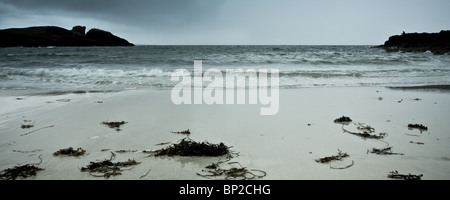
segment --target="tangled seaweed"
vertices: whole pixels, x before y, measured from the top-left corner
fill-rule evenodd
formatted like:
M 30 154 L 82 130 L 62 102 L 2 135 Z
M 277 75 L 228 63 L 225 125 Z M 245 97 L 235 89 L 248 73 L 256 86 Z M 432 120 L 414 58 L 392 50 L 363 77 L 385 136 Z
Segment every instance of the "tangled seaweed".
M 127 161 L 123 162 L 118 162 L 114 163 L 111 161 L 115 158 L 115 154 L 112 151 L 110 159 L 99 162 L 92 162 L 87 166 L 80 169 L 83 172 L 89 172 L 91 176 L 98 177 L 103 177 L 108 178 L 111 176 L 121 175 L 122 170 L 121 167 L 128 167 L 134 165 L 140 164 L 141 163 L 131 159 Z
M 108 126 L 110 128 L 114 129 L 119 132 L 120 130 L 121 132 L 121 128 L 120 127 L 125 124 L 129 122 L 122 121 L 120 122 L 102 122 L 101 124 Z
M 18 166 L 11 168 L 5 169 L 3 174 L 2 172 L 0 175 L 0 180 L 15 180 L 18 176 L 25 178 L 36 175 L 37 171 L 44 170 L 42 169 L 30 164 L 24 164 L 26 165 Z
M 350 156 L 346 153 L 342 153 L 342 151 L 338 149 L 338 153 L 337 155 L 329 156 L 317 159 L 315 161 L 319 163 L 328 163 L 332 161 L 342 161 L 342 159 Z M 333 169 L 346 169 L 354 165 L 354 161 L 352 161 L 352 163 L 344 167 L 334 167 L 330 165 L 330 168 Z
M 173 144 L 166 148 L 154 151 L 151 156 L 222 156 L 226 155 L 226 160 L 211 164 L 205 167 L 205 168 L 209 170 L 201 170 L 207 174 L 203 174 L 197 173 L 197 175 L 208 178 L 212 177 L 216 177 L 223 176 L 227 179 L 239 179 L 244 180 L 257 179 L 266 176 L 266 172 L 260 170 L 252 169 L 247 169 L 246 167 L 242 167 L 238 162 L 230 162 L 227 164 L 239 164 L 240 167 L 233 167 L 228 169 L 224 169 L 220 167 L 221 164 L 229 161 L 233 158 L 233 154 L 238 154 L 236 153 L 231 153 L 228 146 L 223 143 L 216 144 L 212 144 L 208 142 L 196 142 L 188 138 L 184 138 L 177 144 Z
M 363 123 L 358 123 L 357 125 L 357 129 L 361 131 L 371 133 L 375 132 L 375 128 L 371 127 L 372 126 L 361 124 Z
M 361 124 L 363 123 L 359 123 L 355 125 L 357 125 L 357 129 L 363 132 L 353 132 L 345 129 L 343 125 L 342 127 L 343 131 L 350 134 L 358 136 L 364 139 L 382 139 L 388 134 L 386 133 L 379 133 L 378 135 L 374 134 L 370 134 L 375 132 L 375 129 L 367 125 Z
M 174 144 L 166 148 L 154 151 L 154 156 L 211 156 L 219 156 L 226 155 L 230 154 L 229 147 L 223 143 L 217 144 L 213 144 L 206 142 L 196 142 L 188 138 L 183 138 L 178 144 Z
M 84 149 L 80 148 L 78 148 L 75 150 L 71 147 L 65 149 L 61 149 L 53 153 L 54 156 L 64 155 L 71 156 L 75 156 L 77 157 L 85 154 L 86 151 Z
M 237 162 L 231 162 L 227 163 L 230 165 L 237 164 L 240 166 L 238 167 L 232 167 L 228 169 L 226 169 L 220 168 L 220 164 L 228 161 L 232 158 L 229 156 L 227 161 L 223 161 L 206 166 L 205 168 L 210 169 L 208 170 L 203 170 L 201 171 L 206 173 L 208 174 L 203 174 L 197 173 L 197 175 L 208 178 L 211 177 L 218 177 L 223 176 L 227 180 L 249 180 L 262 178 L 266 176 L 266 172 L 262 171 L 263 170 L 252 169 L 248 169 Z
M 39 163 L 33 164 L 27 164 L 19 166 L 15 166 L 14 168 L 10 168 L 3 170 L 3 173 L 0 173 L 0 180 L 15 180 L 18 176 L 25 178 L 32 176 L 36 176 L 37 172 L 37 171 L 44 170 L 44 169 L 36 167 L 42 163 L 41 154 L 39 157 L 40 161 Z
M 381 149 L 374 148 L 369 152 L 371 153 L 379 155 L 405 155 L 402 153 L 393 153 L 392 150 L 393 147 L 388 147 Z
M 421 178 L 423 175 L 424 174 L 417 175 L 407 174 L 409 175 L 399 174 L 398 171 L 391 171 L 390 173 L 389 171 L 388 178 L 398 179 L 409 180 L 421 180 Z
M 320 158 L 315 160 L 316 162 L 323 163 L 328 163 L 336 160 L 341 161 L 343 157 L 344 158 L 350 156 L 346 153 L 342 153 L 342 151 L 338 149 L 338 154 L 336 155 Z

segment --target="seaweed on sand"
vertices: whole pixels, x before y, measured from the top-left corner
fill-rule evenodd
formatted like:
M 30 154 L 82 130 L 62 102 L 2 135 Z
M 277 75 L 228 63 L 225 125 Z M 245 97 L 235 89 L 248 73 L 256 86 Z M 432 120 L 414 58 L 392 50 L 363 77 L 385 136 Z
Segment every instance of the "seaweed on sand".
M 44 151 L 41 149 L 37 149 L 29 151 L 17 150 L 12 150 L 13 152 L 24 153 L 33 153 L 41 151 Z
M 336 155 L 320 158 L 315 160 L 317 162 L 322 163 L 326 163 L 337 160 L 339 161 L 343 159 L 341 158 L 344 158 L 350 156 L 346 153 L 342 153 L 342 151 L 338 149 L 338 154 Z
M 357 129 L 363 131 L 363 132 L 367 132 L 371 133 L 375 132 L 375 128 L 371 127 L 372 126 L 361 124 L 363 123 L 358 123 Z
M 410 141 L 411 145 L 412 144 L 424 145 L 424 143 L 422 142 L 418 142 Z
M 413 129 L 418 129 L 422 134 L 422 131 L 428 131 L 428 127 L 425 126 L 421 124 L 408 124 L 408 129 L 412 130 Z
M 402 153 L 393 153 L 392 151 L 392 147 L 388 147 L 380 149 L 374 148 L 369 152 L 371 153 L 379 155 L 405 155 Z
M 114 129 L 119 132 L 120 130 L 121 132 L 121 128 L 120 127 L 128 122 L 122 121 L 118 121 L 116 122 L 102 122 L 101 124 L 108 126 L 110 128 Z
M 25 178 L 36 175 L 37 171 L 44 170 L 42 169 L 30 164 L 24 164 L 26 165 L 18 166 L 11 168 L 5 169 L 3 174 L 2 172 L 0 175 L 0 180 L 14 180 L 18 177 L 20 176 L 24 178 Z
M 403 174 L 399 174 L 398 171 L 391 171 L 390 173 L 389 171 L 388 178 L 398 179 L 409 180 L 421 180 L 421 178 L 423 175 L 424 174 L 416 175 L 409 174 L 407 175 Z
M 343 131 L 350 134 L 358 136 L 364 139 L 382 139 L 388 134 L 386 133 L 379 133 L 378 135 L 374 134 L 370 134 L 375 132 L 375 129 L 370 126 L 362 124 L 363 123 L 359 123 L 355 125 L 357 125 L 357 129 L 363 132 L 353 132 L 345 129 L 343 125 L 342 127 Z
M 226 180 L 236 180 L 234 179 L 243 180 L 247 180 L 258 179 L 266 176 L 266 172 L 265 172 L 261 170 L 251 169 L 247 169 L 246 167 L 242 167 L 239 163 L 235 162 L 229 163 L 231 164 L 239 164 L 240 167 L 233 167 L 229 169 L 223 169 L 218 167 L 214 169 L 206 170 L 202 171 L 210 174 L 203 174 L 197 173 L 197 175 L 204 177 L 213 177 L 224 176 Z
M 137 150 L 125 150 L 121 149 L 123 150 L 117 150 L 113 152 L 120 153 L 134 153 L 139 151 Z
M 203 170 L 201 171 L 207 174 L 196 173 L 199 177 L 200 176 L 207 178 L 225 176 L 223 177 L 227 180 L 237 180 L 235 179 L 244 180 L 249 180 L 262 178 L 266 176 L 266 172 L 265 172 L 261 170 L 253 169 L 249 169 L 245 167 L 241 167 L 243 166 L 238 162 L 228 162 L 229 161 L 233 158 L 231 155 L 227 155 L 227 160 L 214 163 L 205 167 L 205 168 L 209 170 Z M 230 166 L 235 164 L 239 165 L 239 167 L 235 166 L 228 169 L 221 168 L 220 166 L 222 163 L 226 163 L 227 162 Z
M 54 127 L 54 125 L 49 125 L 51 126 L 42 127 L 32 131 L 19 135 L 21 136 L 25 136 L 35 132 L 43 129 L 50 128 Z
M 342 116 L 342 117 L 335 119 L 334 122 L 335 123 L 347 124 L 351 122 L 352 122 L 351 118 L 346 116 Z
M 154 144 L 159 146 L 162 145 L 166 145 L 172 143 L 170 142 L 161 142 L 163 143 Z
M 134 165 L 141 164 L 133 159 L 129 159 L 128 161 L 123 162 L 119 162 L 113 163 L 112 161 L 115 157 L 115 155 L 112 151 L 110 159 L 98 162 L 90 162 L 90 164 L 85 167 L 82 167 L 81 170 L 83 172 L 89 172 L 91 176 L 98 177 L 103 177 L 108 178 L 111 176 L 121 175 L 122 170 L 121 167 L 128 167 Z
M 61 149 L 53 153 L 54 156 L 64 155 L 71 156 L 77 156 L 75 157 L 79 156 L 84 155 L 86 151 L 85 150 L 81 148 L 77 148 L 75 151 L 74 148 L 70 147 L 69 148 L 63 149 Z
M 171 133 L 182 134 L 186 135 L 190 135 L 190 131 L 188 128 L 187 130 L 181 131 L 171 131 Z
M 230 154 L 229 147 L 223 143 L 217 144 L 212 144 L 208 142 L 196 142 L 188 138 L 183 138 L 178 144 L 174 144 L 162 149 L 154 151 L 154 156 L 166 156 L 164 155 L 171 156 L 219 156 L 226 155 Z
M 338 153 L 337 155 L 329 156 L 317 159 L 315 161 L 319 163 L 328 163 L 332 161 L 342 161 L 342 159 L 350 156 L 346 153 L 342 153 L 342 151 L 338 149 Z M 330 165 L 330 168 L 333 169 L 346 169 L 354 165 L 354 161 L 352 161 L 352 163 L 344 167 L 334 167 Z
M 21 129 L 29 129 L 34 127 L 34 125 L 32 124 L 22 124 L 21 127 Z
M 15 180 L 18 176 L 25 178 L 32 176 L 36 176 L 37 172 L 37 171 L 44 170 L 44 169 L 37 167 L 38 165 L 42 163 L 41 155 L 39 156 L 40 162 L 36 164 L 27 164 L 19 166 L 15 166 L 14 168 L 10 168 L 3 170 L 3 173 L 0 173 L 0 180 Z

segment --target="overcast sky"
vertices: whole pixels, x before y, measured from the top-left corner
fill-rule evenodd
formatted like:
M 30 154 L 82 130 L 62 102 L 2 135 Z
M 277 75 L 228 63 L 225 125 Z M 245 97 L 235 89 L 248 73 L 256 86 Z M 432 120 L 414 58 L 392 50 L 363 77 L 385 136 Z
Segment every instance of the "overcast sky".
M 248 45 L 358 45 L 372 45 L 384 43 L 390 35 L 399 34 L 403 31 L 408 32 L 437 32 L 450 29 L 450 0 L 444 0 L 125 0 L 0 0 L 0 29 L 19 27 L 54 25 L 70 29 L 76 25 L 83 25 L 89 28 L 98 28 L 107 30 L 136 44 L 177 45 L 214 45 L 218 44 L 231 45 L 235 44 Z

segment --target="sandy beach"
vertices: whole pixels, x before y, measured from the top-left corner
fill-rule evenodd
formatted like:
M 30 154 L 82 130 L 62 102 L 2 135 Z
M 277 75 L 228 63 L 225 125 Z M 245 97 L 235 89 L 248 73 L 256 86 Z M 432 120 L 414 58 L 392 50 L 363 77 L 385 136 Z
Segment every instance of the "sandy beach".
M 114 161 L 136 160 L 139 164 L 122 171 L 121 175 L 108 177 L 113 180 L 131 179 L 138 180 L 208 179 L 198 175 L 209 164 L 219 162 L 224 157 L 191 157 L 169 156 L 155 157 L 143 152 L 157 150 L 178 142 L 187 136 L 170 132 L 189 129 L 191 133 L 188 137 L 197 142 L 207 141 L 216 144 L 222 142 L 238 155 L 230 160 L 250 169 L 256 169 L 267 173 L 260 179 L 279 180 L 327 179 L 388 179 L 388 173 L 395 170 L 403 174 L 423 174 L 422 179 L 450 179 L 450 123 L 450 92 L 443 90 L 417 89 L 399 90 L 382 87 L 336 87 L 328 88 L 280 89 L 280 109 L 276 116 L 259 116 L 260 105 L 174 105 L 170 99 L 170 90 L 130 90 L 106 93 L 72 93 L 57 95 L 1 95 L 0 100 L 2 107 L 0 111 L 0 170 L 26 164 L 40 163 L 37 175 L 25 179 L 70 179 L 106 179 L 92 176 L 79 170 L 92 162 L 108 159 L 113 151 L 126 150 L 126 153 L 116 153 Z M 359 122 L 375 129 L 373 134 L 384 134 L 384 139 L 363 138 L 343 131 L 362 132 L 356 128 Z M 78 157 L 64 156 L 52 156 L 55 151 L 68 147 L 83 148 L 87 154 Z M 316 159 L 337 154 L 339 150 L 350 155 L 342 160 L 319 164 Z M 378 155 L 369 152 L 374 148 L 392 147 L 392 152 L 405 155 Z M 126 121 L 119 132 L 100 123 L 107 121 Z M 332 121 L 342 116 L 348 116 L 354 121 L 344 126 Z M 428 131 L 408 130 L 408 124 L 422 124 L 428 127 Z M 25 124 L 33 124 L 32 128 L 24 129 L 20 127 Z M 223 179 L 223 177 L 211 177 L 210 179 Z

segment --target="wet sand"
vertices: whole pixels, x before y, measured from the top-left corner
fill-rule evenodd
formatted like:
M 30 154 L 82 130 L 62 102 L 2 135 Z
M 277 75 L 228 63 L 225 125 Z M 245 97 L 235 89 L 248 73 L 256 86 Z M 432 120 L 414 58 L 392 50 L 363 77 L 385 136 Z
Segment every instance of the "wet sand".
M 428 90 L 445 91 L 449 91 L 450 89 L 450 85 L 425 85 L 421 86 L 413 86 L 395 87 L 386 87 L 390 89 L 407 90 Z
M 386 179 L 389 172 L 395 170 L 403 174 L 423 174 L 422 179 L 450 179 L 450 123 L 450 93 L 431 90 L 396 90 L 380 87 L 344 87 L 336 88 L 280 89 L 280 107 L 277 116 L 259 116 L 261 105 L 174 105 L 171 101 L 170 90 L 134 90 L 111 93 L 72 93 L 57 95 L 17 96 L 13 95 L 0 97 L 0 170 L 24 164 L 37 163 L 42 159 L 39 167 L 44 169 L 28 179 L 101 179 L 79 170 L 93 161 L 101 161 L 111 157 L 110 151 L 123 150 L 134 150 L 126 153 L 116 153 L 115 162 L 133 159 L 142 163 L 108 179 L 149 179 L 153 180 L 192 179 L 208 179 L 197 175 L 208 165 L 224 159 L 220 157 L 151 157 L 142 150 L 156 150 L 170 145 L 157 145 L 166 142 L 176 143 L 187 136 L 170 132 L 189 129 L 191 140 L 224 143 L 240 155 L 231 159 L 250 169 L 259 169 L 268 174 L 261 179 L 280 180 L 319 179 Z M 359 122 L 374 128 L 374 134 L 387 133 L 383 139 L 366 139 L 344 132 L 342 128 L 355 132 L 361 131 L 355 126 Z M 86 154 L 79 157 L 53 156 L 54 151 L 70 147 L 86 149 Z M 337 154 L 339 149 L 350 157 L 324 164 L 316 162 L 316 159 Z M 379 155 L 368 153 L 371 149 L 392 147 L 393 152 L 405 155 Z M 100 123 L 107 121 L 126 121 L 119 132 Z M 343 115 L 350 117 L 354 121 L 346 126 L 332 122 Z M 408 130 L 408 124 L 422 124 L 428 127 L 428 131 Z M 22 124 L 33 124 L 33 128 L 21 129 Z M 353 163 L 351 167 L 344 169 L 331 169 L 349 166 Z

